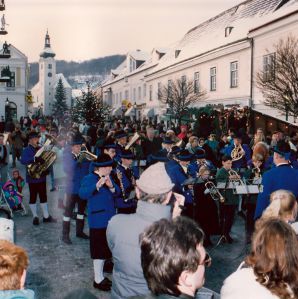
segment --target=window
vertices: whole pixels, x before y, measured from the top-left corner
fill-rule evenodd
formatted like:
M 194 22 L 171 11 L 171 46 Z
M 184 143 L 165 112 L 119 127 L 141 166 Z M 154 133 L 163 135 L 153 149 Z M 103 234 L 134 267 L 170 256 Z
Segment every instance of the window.
M 130 58 L 130 72 L 134 71 L 136 68 L 136 61 L 132 58 Z
M 161 90 L 162 88 L 161 82 L 158 82 L 158 87 L 157 94 L 158 100 L 160 100 L 162 96 L 161 92 L 163 91 Z
M 48 64 L 48 69 L 52 69 L 52 64 Z
M 138 99 L 140 102 L 141 98 L 141 94 L 142 96 L 141 90 L 141 86 L 139 86 L 138 89 Z
M 133 88 L 133 102 L 137 101 L 136 100 L 136 88 Z
M 8 82 L 6 83 L 6 87 L 15 87 L 15 72 L 11 72 L 11 78 L 10 82 Z
M 120 101 L 122 104 L 122 92 L 120 92 Z
M 263 58 L 263 79 L 266 81 L 274 80 L 275 76 L 275 53 L 270 53 L 272 54 L 264 55 Z
M 186 83 L 187 79 L 185 75 L 184 74 L 181 78 L 181 86 L 182 92 L 184 92 L 186 87 Z
M 149 87 L 149 101 L 152 101 L 152 96 L 153 88 L 151 84 Z
M 144 84 L 143 87 L 143 96 L 146 97 L 146 84 Z
M 167 92 L 168 92 L 167 96 L 169 100 L 172 96 L 173 89 L 172 91 L 173 84 L 172 86 L 173 83 L 172 80 L 168 80 L 168 85 Z
M 194 93 L 198 93 L 200 92 L 199 87 L 199 72 L 195 72 L 194 75 Z
M 215 91 L 216 89 L 216 67 L 212 67 L 211 69 L 210 67 L 210 91 Z
M 234 61 L 236 62 L 231 62 L 230 65 L 230 87 L 233 88 L 237 87 L 238 85 L 238 61 Z
M 129 98 L 129 91 L 127 90 L 125 90 L 125 100 L 128 100 Z

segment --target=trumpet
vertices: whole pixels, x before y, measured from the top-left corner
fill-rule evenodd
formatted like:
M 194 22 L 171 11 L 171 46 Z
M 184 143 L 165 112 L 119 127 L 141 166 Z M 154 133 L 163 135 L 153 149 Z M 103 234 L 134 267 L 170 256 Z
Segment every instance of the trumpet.
M 231 169 L 228 171 L 229 177 L 233 177 L 234 178 L 229 178 L 230 181 L 237 181 L 241 180 L 240 176 L 239 175 L 235 170 Z
M 231 157 L 233 162 L 236 161 L 240 160 L 244 155 L 243 153 L 244 151 L 242 146 L 241 145 L 240 143 L 238 146 L 235 146 L 231 153 Z
M 211 196 L 213 200 L 217 201 L 218 200 L 221 202 L 219 203 L 223 203 L 225 202 L 225 198 L 223 196 L 216 187 L 214 183 L 211 181 L 207 181 L 205 184 L 206 189 L 209 191 L 210 195 Z

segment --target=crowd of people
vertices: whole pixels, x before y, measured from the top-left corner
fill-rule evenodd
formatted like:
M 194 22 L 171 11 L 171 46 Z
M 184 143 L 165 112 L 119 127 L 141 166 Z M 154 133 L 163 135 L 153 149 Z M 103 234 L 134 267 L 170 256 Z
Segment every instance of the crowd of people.
M 298 188 L 297 133 L 289 136 L 278 130 L 267 137 L 259 127 L 253 135 L 247 134 L 245 130 L 230 129 L 221 135 L 197 136 L 193 130 L 185 125 L 167 128 L 164 123 L 136 122 L 117 120 L 101 125 L 83 124 L 66 127 L 51 118 L 37 120 L 29 129 L 24 124 L 16 123 L 10 132 L 0 133 L 0 166 L 3 185 L 8 180 L 8 155 L 12 153 L 12 169 L 16 172 L 16 158 L 27 168 L 26 176 L 30 195 L 28 204 L 33 217 L 32 222 L 35 226 L 41 225 L 37 210 L 37 203 L 39 198 L 44 223 L 56 223 L 57 219 L 49 212 L 46 176 L 50 176 L 50 190 L 58 194 L 58 206 L 64 210 L 61 231 L 61 238 L 65 245 L 72 246 L 71 221 L 75 216 L 76 224 L 75 236 L 89 242 L 94 271 L 93 287 L 101 291 L 111 292 L 112 298 L 219 298 L 218 294 L 203 288 L 205 268 L 211 266 L 211 258 L 206 249 L 211 248 L 215 239 L 218 244 L 235 242 L 232 230 L 236 213 L 245 219 L 246 244 L 251 247 L 250 252 L 238 269 L 224 281 L 220 296 L 225 299 L 298 298 L 297 205 Z M 5 242 L 0 244 L 0 281 L 16 274 L 17 284 L 0 284 L 2 292 L 23 289 L 28 260 L 20 248 L 12 244 Z M 89 235 L 85 230 L 85 214 L 88 219 Z M 25 261 L 16 267 L 18 254 Z M 11 256 L 5 253 L 6 248 L 16 253 Z M 112 281 L 104 274 L 112 272 Z M 11 180 L 16 189 L 18 183 Z

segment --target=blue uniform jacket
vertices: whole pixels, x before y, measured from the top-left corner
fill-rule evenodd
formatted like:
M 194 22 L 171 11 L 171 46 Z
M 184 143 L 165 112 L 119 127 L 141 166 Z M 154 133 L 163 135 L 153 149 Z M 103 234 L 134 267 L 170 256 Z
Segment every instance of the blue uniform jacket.
M 188 177 L 181 166 L 178 162 L 174 163 L 175 161 L 170 162 L 172 163 L 167 162 L 165 165 L 166 170 L 173 184 L 174 184 L 173 191 L 183 195 L 185 196 L 185 203 L 192 203 L 193 201 L 193 197 L 190 190 L 185 187 L 182 186 L 182 184 Z
M 77 194 L 79 193 L 79 189 L 83 178 L 89 173 L 89 166 L 90 162 L 88 161 L 84 161 L 80 164 L 72 153 L 70 148 L 69 147 L 64 150 L 63 155 L 63 167 L 66 174 L 66 193 L 69 194 Z
M 79 190 L 79 195 L 82 200 L 87 200 L 88 206 L 88 218 L 89 228 L 106 228 L 110 219 L 116 214 L 115 201 L 115 197 L 119 196 L 120 190 L 118 186 L 112 181 L 115 188 L 115 192 L 113 194 L 111 191 L 106 185 L 102 186 L 98 191 L 96 188 L 96 184 L 100 178 L 97 174 L 91 173 L 83 179 L 81 186 Z
M 34 148 L 30 143 L 23 151 L 21 157 L 21 162 L 22 164 L 27 166 L 32 163 L 34 162 L 34 157 L 39 148 L 40 147 Z M 46 182 L 46 176 L 42 176 L 41 178 L 37 179 L 35 179 L 29 176 L 27 169 L 26 167 L 26 182 L 29 183 L 35 183 Z
M 122 174 L 122 181 L 125 192 L 125 198 L 127 198 L 132 190 L 135 188 L 128 176 L 123 166 L 119 164 L 117 168 Z M 117 197 L 116 196 L 115 203 L 116 208 L 123 208 L 136 207 L 137 203 L 136 200 L 131 200 L 124 202 L 123 194 L 122 193 L 122 189 L 120 193 Z M 112 175 L 112 177 L 114 181 L 119 187 L 121 190 L 119 180 L 117 176 L 117 172 L 114 168 Z M 135 179 L 135 180 L 139 178 L 139 172 L 137 167 L 132 167 L 131 172 L 132 170 L 132 174 Z
M 236 161 L 233 161 L 232 168 L 235 169 L 244 168 L 247 166 L 247 162 L 251 159 L 251 150 L 249 146 L 245 144 L 243 144 L 241 145 L 244 151 L 245 151 L 245 155 L 240 159 Z M 231 156 L 232 151 L 234 148 L 234 144 L 231 145 L 225 148 L 224 153 L 226 155 Z
M 262 179 L 263 192 L 258 194 L 257 203 L 255 213 L 255 219 L 260 218 L 264 210 L 266 209 L 270 202 L 270 194 L 275 191 L 280 189 L 284 189 L 293 192 L 296 197 L 298 196 L 298 171 L 287 164 L 284 164 L 273 168 L 265 173 Z
M 190 176 L 194 178 L 198 176 L 199 168 L 200 170 L 201 164 L 200 166 L 196 160 L 193 160 L 188 166 L 188 167 L 187 171 Z M 216 168 L 211 161 L 207 160 L 205 161 L 207 168 L 208 166 L 209 170 L 216 170 Z

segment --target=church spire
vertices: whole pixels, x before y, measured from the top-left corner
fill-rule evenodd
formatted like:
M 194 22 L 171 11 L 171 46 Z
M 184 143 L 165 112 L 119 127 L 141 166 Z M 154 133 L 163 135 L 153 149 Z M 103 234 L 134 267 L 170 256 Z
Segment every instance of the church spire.
M 50 39 L 49 33 L 48 32 L 48 28 L 45 36 L 45 43 L 43 52 L 40 55 L 40 57 L 46 58 L 51 57 L 55 57 L 55 54 L 51 48 Z
M 45 48 L 50 48 L 51 47 L 50 42 L 50 37 L 48 33 L 48 28 L 47 31 L 45 38 Z

